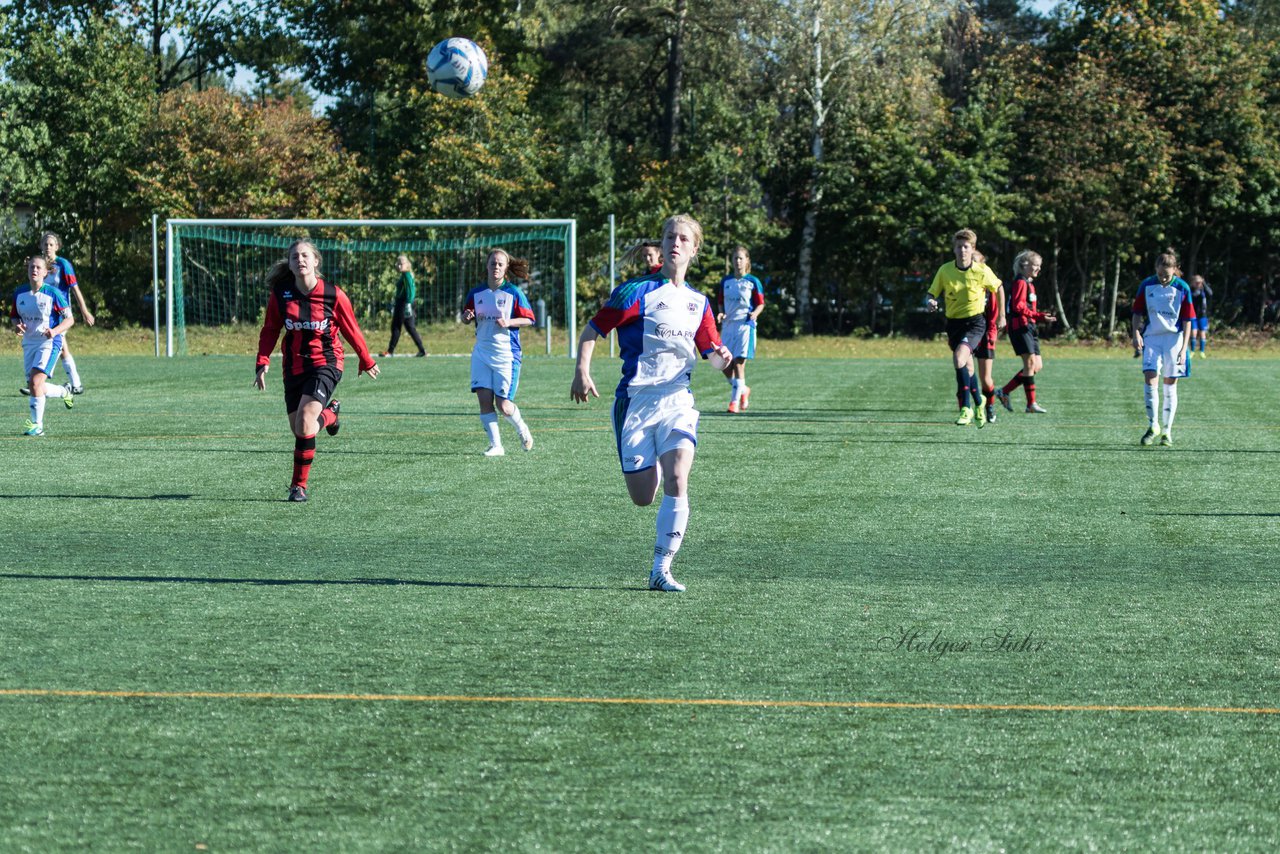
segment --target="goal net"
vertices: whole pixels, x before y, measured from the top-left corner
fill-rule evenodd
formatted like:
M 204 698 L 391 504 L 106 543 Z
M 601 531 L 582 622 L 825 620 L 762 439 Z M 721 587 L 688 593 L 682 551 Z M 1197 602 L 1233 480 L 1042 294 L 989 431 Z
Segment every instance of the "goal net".
M 571 345 L 576 337 L 576 220 L 223 220 L 172 219 L 166 225 L 166 355 L 185 354 L 187 327 L 261 322 L 267 299 L 266 275 L 294 239 L 305 238 L 316 246 L 322 257 L 321 277 L 344 288 L 366 333 L 391 317 L 398 275 L 396 262 L 398 255 L 408 256 L 416 285 L 415 313 L 419 326 L 459 322 L 465 293 L 485 281 L 487 256 L 494 247 L 530 261 L 530 280 L 518 284 L 539 313 L 539 324 L 563 324 Z

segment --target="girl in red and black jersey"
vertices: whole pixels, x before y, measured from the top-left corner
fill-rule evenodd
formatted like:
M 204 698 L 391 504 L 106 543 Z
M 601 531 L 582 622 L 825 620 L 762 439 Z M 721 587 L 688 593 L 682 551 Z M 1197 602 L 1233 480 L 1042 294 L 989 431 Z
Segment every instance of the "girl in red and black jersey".
M 307 482 L 316 447 L 316 435 L 323 426 L 330 436 L 338 433 L 340 404 L 332 395 L 343 374 L 344 352 L 338 333 L 350 344 L 359 358 L 359 372 L 376 379 L 380 372 L 368 349 L 347 295 L 338 287 L 318 277 L 322 258 L 312 243 L 300 239 L 289 246 L 287 259 L 276 263 L 268 275 L 269 294 L 266 315 L 259 339 L 255 387 L 265 391 L 265 375 L 282 328 L 285 332 L 281 348 L 285 403 L 291 429 L 295 436 L 294 473 L 287 500 L 297 502 L 307 501 Z
M 1039 322 L 1056 322 L 1056 316 L 1038 310 L 1034 280 L 1041 268 L 1043 258 L 1037 253 L 1027 250 L 1016 255 L 1014 263 L 1015 280 L 1011 292 L 1008 313 L 1008 336 L 1016 354 L 1022 358 L 1023 367 L 1003 388 L 996 390 L 996 396 L 1007 410 L 1013 411 L 1009 395 L 1021 384 L 1024 388 L 1027 400 L 1026 411 L 1030 413 L 1042 413 L 1046 411 L 1036 400 L 1035 376 L 1042 368 L 1037 326 Z

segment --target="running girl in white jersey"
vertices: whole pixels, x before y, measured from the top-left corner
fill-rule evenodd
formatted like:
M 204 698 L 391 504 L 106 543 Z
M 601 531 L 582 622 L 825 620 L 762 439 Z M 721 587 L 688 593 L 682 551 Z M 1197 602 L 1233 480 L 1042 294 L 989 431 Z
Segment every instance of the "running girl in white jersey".
M 698 416 L 688 384 L 699 353 L 719 371 L 730 365 L 732 355 L 719 339 L 708 299 L 685 283 L 688 267 L 702 244 L 702 231 L 698 221 L 681 214 L 665 221 L 662 242 L 663 265 L 659 272 L 626 282 L 613 291 L 607 304 L 592 318 L 580 336 L 577 366 L 570 398 L 582 404 L 599 395 L 589 371 L 596 340 L 617 329 L 623 376 L 614 396 L 613 427 L 624 478 L 631 501 L 642 507 L 654 503 L 660 482 L 664 493 L 657 517 L 655 555 L 649 578 L 649 589 L 673 592 L 686 590 L 671 574 L 672 562 L 681 545 L 689 517 L 688 482 L 696 448 Z
M 731 258 L 733 273 L 723 278 L 717 289 L 718 320 L 722 325 L 721 330 L 722 340 L 733 356 L 732 364 L 723 371 L 731 389 L 728 413 L 735 413 L 748 408 L 751 390 L 745 382 L 745 361 L 754 358 L 756 339 L 756 321 L 764 307 L 763 290 L 759 279 L 750 274 L 751 263 L 748 251 L 743 245 L 735 246 Z
M 530 303 L 522 291 L 508 280 L 508 276 L 527 281 L 529 274 L 528 260 L 510 257 L 503 249 L 493 249 L 487 258 L 487 283 L 468 292 L 463 312 L 463 321 L 476 323 L 476 338 L 471 361 L 471 390 L 477 396 L 482 426 L 489 440 L 485 456 L 501 456 L 506 453 L 500 436 L 497 411 L 516 429 L 523 449 L 529 452 L 533 447 L 533 436 L 515 403 L 522 358 L 519 328 L 531 325 L 535 319 Z
M 69 304 L 61 291 L 45 283 L 49 263 L 43 257 L 35 256 L 27 260 L 28 283 L 15 291 L 11 311 L 15 332 L 23 338 L 24 374 L 28 379 L 30 419 L 25 436 L 40 436 L 44 434 L 43 423 L 46 396 L 62 397 L 67 408 L 74 406 L 70 387 L 47 383 L 63 347 L 63 335 L 74 323 Z

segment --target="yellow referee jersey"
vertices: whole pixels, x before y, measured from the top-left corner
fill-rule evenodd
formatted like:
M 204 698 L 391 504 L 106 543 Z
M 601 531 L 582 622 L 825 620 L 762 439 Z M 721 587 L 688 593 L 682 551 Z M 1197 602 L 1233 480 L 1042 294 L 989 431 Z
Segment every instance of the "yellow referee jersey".
M 985 263 L 975 261 L 967 270 L 960 270 L 953 261 L 945 264 L 938 270 L 929 289 L 928 293 L 936 299 L 943 299 L 945 306 L 945 316 L 949 319 L 961 319 L 983 314 L 986 304 L 985 291 L 996 292 L 1002 283 Z

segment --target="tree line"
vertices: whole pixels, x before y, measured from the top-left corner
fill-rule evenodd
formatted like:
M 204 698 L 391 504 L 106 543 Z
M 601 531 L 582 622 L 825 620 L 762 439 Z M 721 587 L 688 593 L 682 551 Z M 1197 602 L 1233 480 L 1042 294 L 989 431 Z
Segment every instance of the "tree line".
M 580 225 L 580 287 L 584 312 L 608 292 L 606 218 L 615 213 L 623 242 L 651 236 L 670 212 L 689 211 L 703 222 L 707 240 L 695 278 L 710 286 L 725 271 L 732 246 L 745 243 L 777 309 L 761 316 L 764 334 L 910 332 L 920 323 L 919 298 L 959 227 L 973 228 L 992 267 L 1004 277 L 1017 250 L 1032 247 L 1046 258 L 1039 285 L 1070 335 L 1106 336 L 1125 323 L 1127 301 L 1159 251 L 1170 245 L 1214 287 L 1218 320 L 1253 326 L 1274 321 L 1275 258 L 1280 227 L 1280 12 L 1264 0 L 1075 0 L 1042 15 L 1017 0 L 643 0 L 631 5 L 562 0 L 274 0 L 148 0 L 12 0 L 0 8 L 0 215 L 7 220 L 5 262 L 18 281 L 19 259 L 41 229 L 58 231 L 105 323 L 149 318 L 151 217 L 577 218 Z M 433 43 L 452 34 L 472 37 L 490 54 L 491 78 L 478 97 L 455 102 L 428 91 L 423 62 Z

